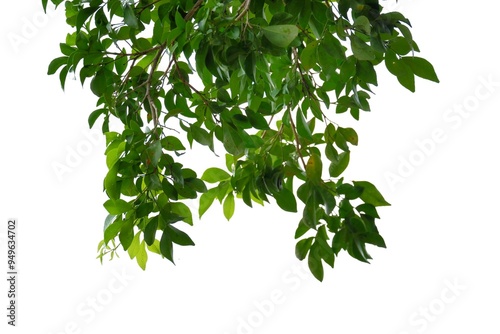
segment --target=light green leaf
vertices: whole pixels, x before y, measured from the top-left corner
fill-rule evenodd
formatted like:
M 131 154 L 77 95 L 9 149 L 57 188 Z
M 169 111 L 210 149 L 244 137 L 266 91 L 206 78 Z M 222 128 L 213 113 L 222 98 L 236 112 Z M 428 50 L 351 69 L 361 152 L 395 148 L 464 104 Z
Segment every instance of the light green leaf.
M 224 180 L 228 180 L 231 176 L 225 171 L 219 168 L 215 167 L 211 167 L 206 170 L 205 171 L 201 177 L 201 179 L 209 183 L 216 183 Z
M 309 158 L 306 165 L 306 174 L 308 178 L 312 181 L 317 183 L 321 180 L 322 174 L 322 164 L 321 157 L 317 154 L 313 153 Z
M 139 266 L 144 270 L 146 269 L 146 265 L 148 258 L 148 256 L 146 250 L 146 245 L 144 241 L 140 243 L 140 245 L 136 255 L 136 260 Z
M 230 192 L 225 199 L 223 205 L 223 213 L 227 220 L 230 220 L 234 213 L 235 209 L 235 203 L 234 196 L 232 192 Z
M 270 42 L 279 47 L 285 48 L 289 46 L 292 41 L 298 36 L 299 30 L 295 25 L 275 25 L 262 28 L 265 36 Z
M 213 188 L 204 193 L 200 196 L 199 215 L 200 219 L 204 213 L 209 209 L 217 195 L 217 189 Z

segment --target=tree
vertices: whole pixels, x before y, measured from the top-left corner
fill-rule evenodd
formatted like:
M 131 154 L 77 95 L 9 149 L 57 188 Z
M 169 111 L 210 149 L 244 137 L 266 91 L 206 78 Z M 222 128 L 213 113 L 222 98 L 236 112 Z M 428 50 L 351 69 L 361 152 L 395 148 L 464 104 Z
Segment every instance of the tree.
M 296 256 L 301 260 L 307 259 L 310 270 L 318 280 L 324 279 L 323 262 L 332 267 L 339 252 L 344 249 L 354 258 L 367 263 L 371 258 L 366 249 L 366 243 L 385 248 L 385 243 L 376 226 L 377 207 L 389 205 L 374 185 L 366 181 L 347 182 L 341 175 L 349 164 L 351 146 L 359 143 L 356 131 L 333 122 L 336 114 L 348 112 L 358 121 L 361 111 L 370 111 L 369 99 L 373 86 L 377 86 L 376 66 L 382 64 L 410 91 L 415 91 L 415 76 L 439 82 L 433 67 L 427 60 L 414 56 L 420 50 L 412 37 L 409 20 L 398 12 L 383 13 L 378 0 L 348 0 L 330 1 L 308 0 L 65 0 L 50 0 L 56 7 L 64 2 L 67 23 L 72 29 L 60 47 L 62 55 L 49 64 L 48 75 L 58 72 L 63 90 L 68 73 L 78 73 L 82 86 L 89 78 L 91 91 L 97 96 L 97 109 L 91 112 L 88 120 L 90 128 L 102 117 L 102 131 L 106 138 L 106 162 L 108 169 L 104 182 L 104 190 L 109 198 L 103 205 L 109 213 L 104 225 L 104 240 L 99 243 L 99 259 L 109 253 L 112 258 L 120 245 L 145 270 L 149 250 L 173 262 L 173 245 L 195 245 L 179 223 L 193 224 L 192 212 L 185 201 L 199 197 L 199 217 L 204 214 L 216 199 L 222 204 L 224 216 L 229 220 L 234 213 L 236 198 L 250 207 L 274 200 L 282 210 L 298 212 L 297 198 L 303 203 L 296 232 Z M 208 166 L 201 176 L 177 159 L 196 142 L 215 152 L 224 149 L 227 170 Z M 112 130 L 110 118 L 119 119 L 121 127 Z M 49 0 L 42 0 L 44 10 Z

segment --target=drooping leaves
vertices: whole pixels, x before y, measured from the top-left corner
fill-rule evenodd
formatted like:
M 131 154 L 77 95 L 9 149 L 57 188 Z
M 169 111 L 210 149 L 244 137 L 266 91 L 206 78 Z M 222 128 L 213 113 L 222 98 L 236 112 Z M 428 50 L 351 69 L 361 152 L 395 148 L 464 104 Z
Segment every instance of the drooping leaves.
M 97 98 L 97 106 L 87 118 L 90 128 L 100 122 L 106 141 L 105 158 L 108 169 L 103 184 L 107 199 L 103 206 L 109 214 L 104 223 L 104 239 L 99 245 L 99 258 L 116 252 L 116 239 L 141 268 L 145 270 L 149 251 L 174 261 L 174 245 L 194 245 L 194 240 L 177 225 L 194 223 L 189 200 L 199 199 L 198 216 L 202 217 L 216 200 L 220 203 L 224 217 L 231 220 L 239 200 L 248 206 L 275 202 L 285 212 L 298 212 L 296 257 L 307 262 L 312 273 L 319 281 L 324 279 L 324 263 L 332 268 L 339 252 L 343 250 L 356 259 L 367 263 L 371 258 L 365 244 L 386 247 L 376 227 L 377 207 L 390 205 L 373 184 L 366 181 L 346 182 L 342 176 L 351 159 L 351 147 L 358 145 L 358 135 L 352 127 L 342 127 L 336 114 L 348 113 L 358 121 L 364 111 L 371 111 L 369 102 L 374 86 L 378 85 L 377 70 L 382 63 L 404 88 L 415 91 L 415 76 L 439 83 L 434 67 L 426 60 L 415 55 L 419 50 L 410 30 L 410 21 L 398 12 L 383 13 L 380 1 L 262 1 L 205 1 L 154 1 L 113 1 L 66 2 L 64 7 L 70 32 L 59 48 L 62 54 L 50 62 L 47 71 L 50 75 L 58 73 L 63 90 L 68 76 L 89 82 L 91 91 Z M 224 155 L 226 168 L 206 166 L 203 156 L 189 151 L 188 147 L 195 150 L 207 148 L 216 156 Z M 50 0 L 57 7 L 63 0 Z M 45 11 L 49 0 L 41 0 Z

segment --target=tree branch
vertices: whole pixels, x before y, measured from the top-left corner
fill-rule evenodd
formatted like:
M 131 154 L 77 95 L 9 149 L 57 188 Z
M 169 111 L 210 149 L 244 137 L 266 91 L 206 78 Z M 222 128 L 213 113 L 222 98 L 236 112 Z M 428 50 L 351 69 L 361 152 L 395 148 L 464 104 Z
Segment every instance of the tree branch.
M 188 12 L 184 18 L 185 21 L 189 21 L 196 13 L 201 6 L 203 2 L 203 0 L 198 0 L 194 5 L 192 9 Z

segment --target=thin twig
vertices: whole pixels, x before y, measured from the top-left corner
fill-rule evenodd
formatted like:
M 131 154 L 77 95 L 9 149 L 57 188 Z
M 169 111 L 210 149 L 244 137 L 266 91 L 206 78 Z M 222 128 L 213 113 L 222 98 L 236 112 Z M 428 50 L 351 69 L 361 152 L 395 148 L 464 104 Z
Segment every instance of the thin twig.
M 251 0 L 245 0 L 241 5 L 238 10 L 240 12 L 236 18 L 235 17 L 235 21 L 237 21 L 243 18 L 244 15 L 249 11 L 249 7 L 251 2 Z

